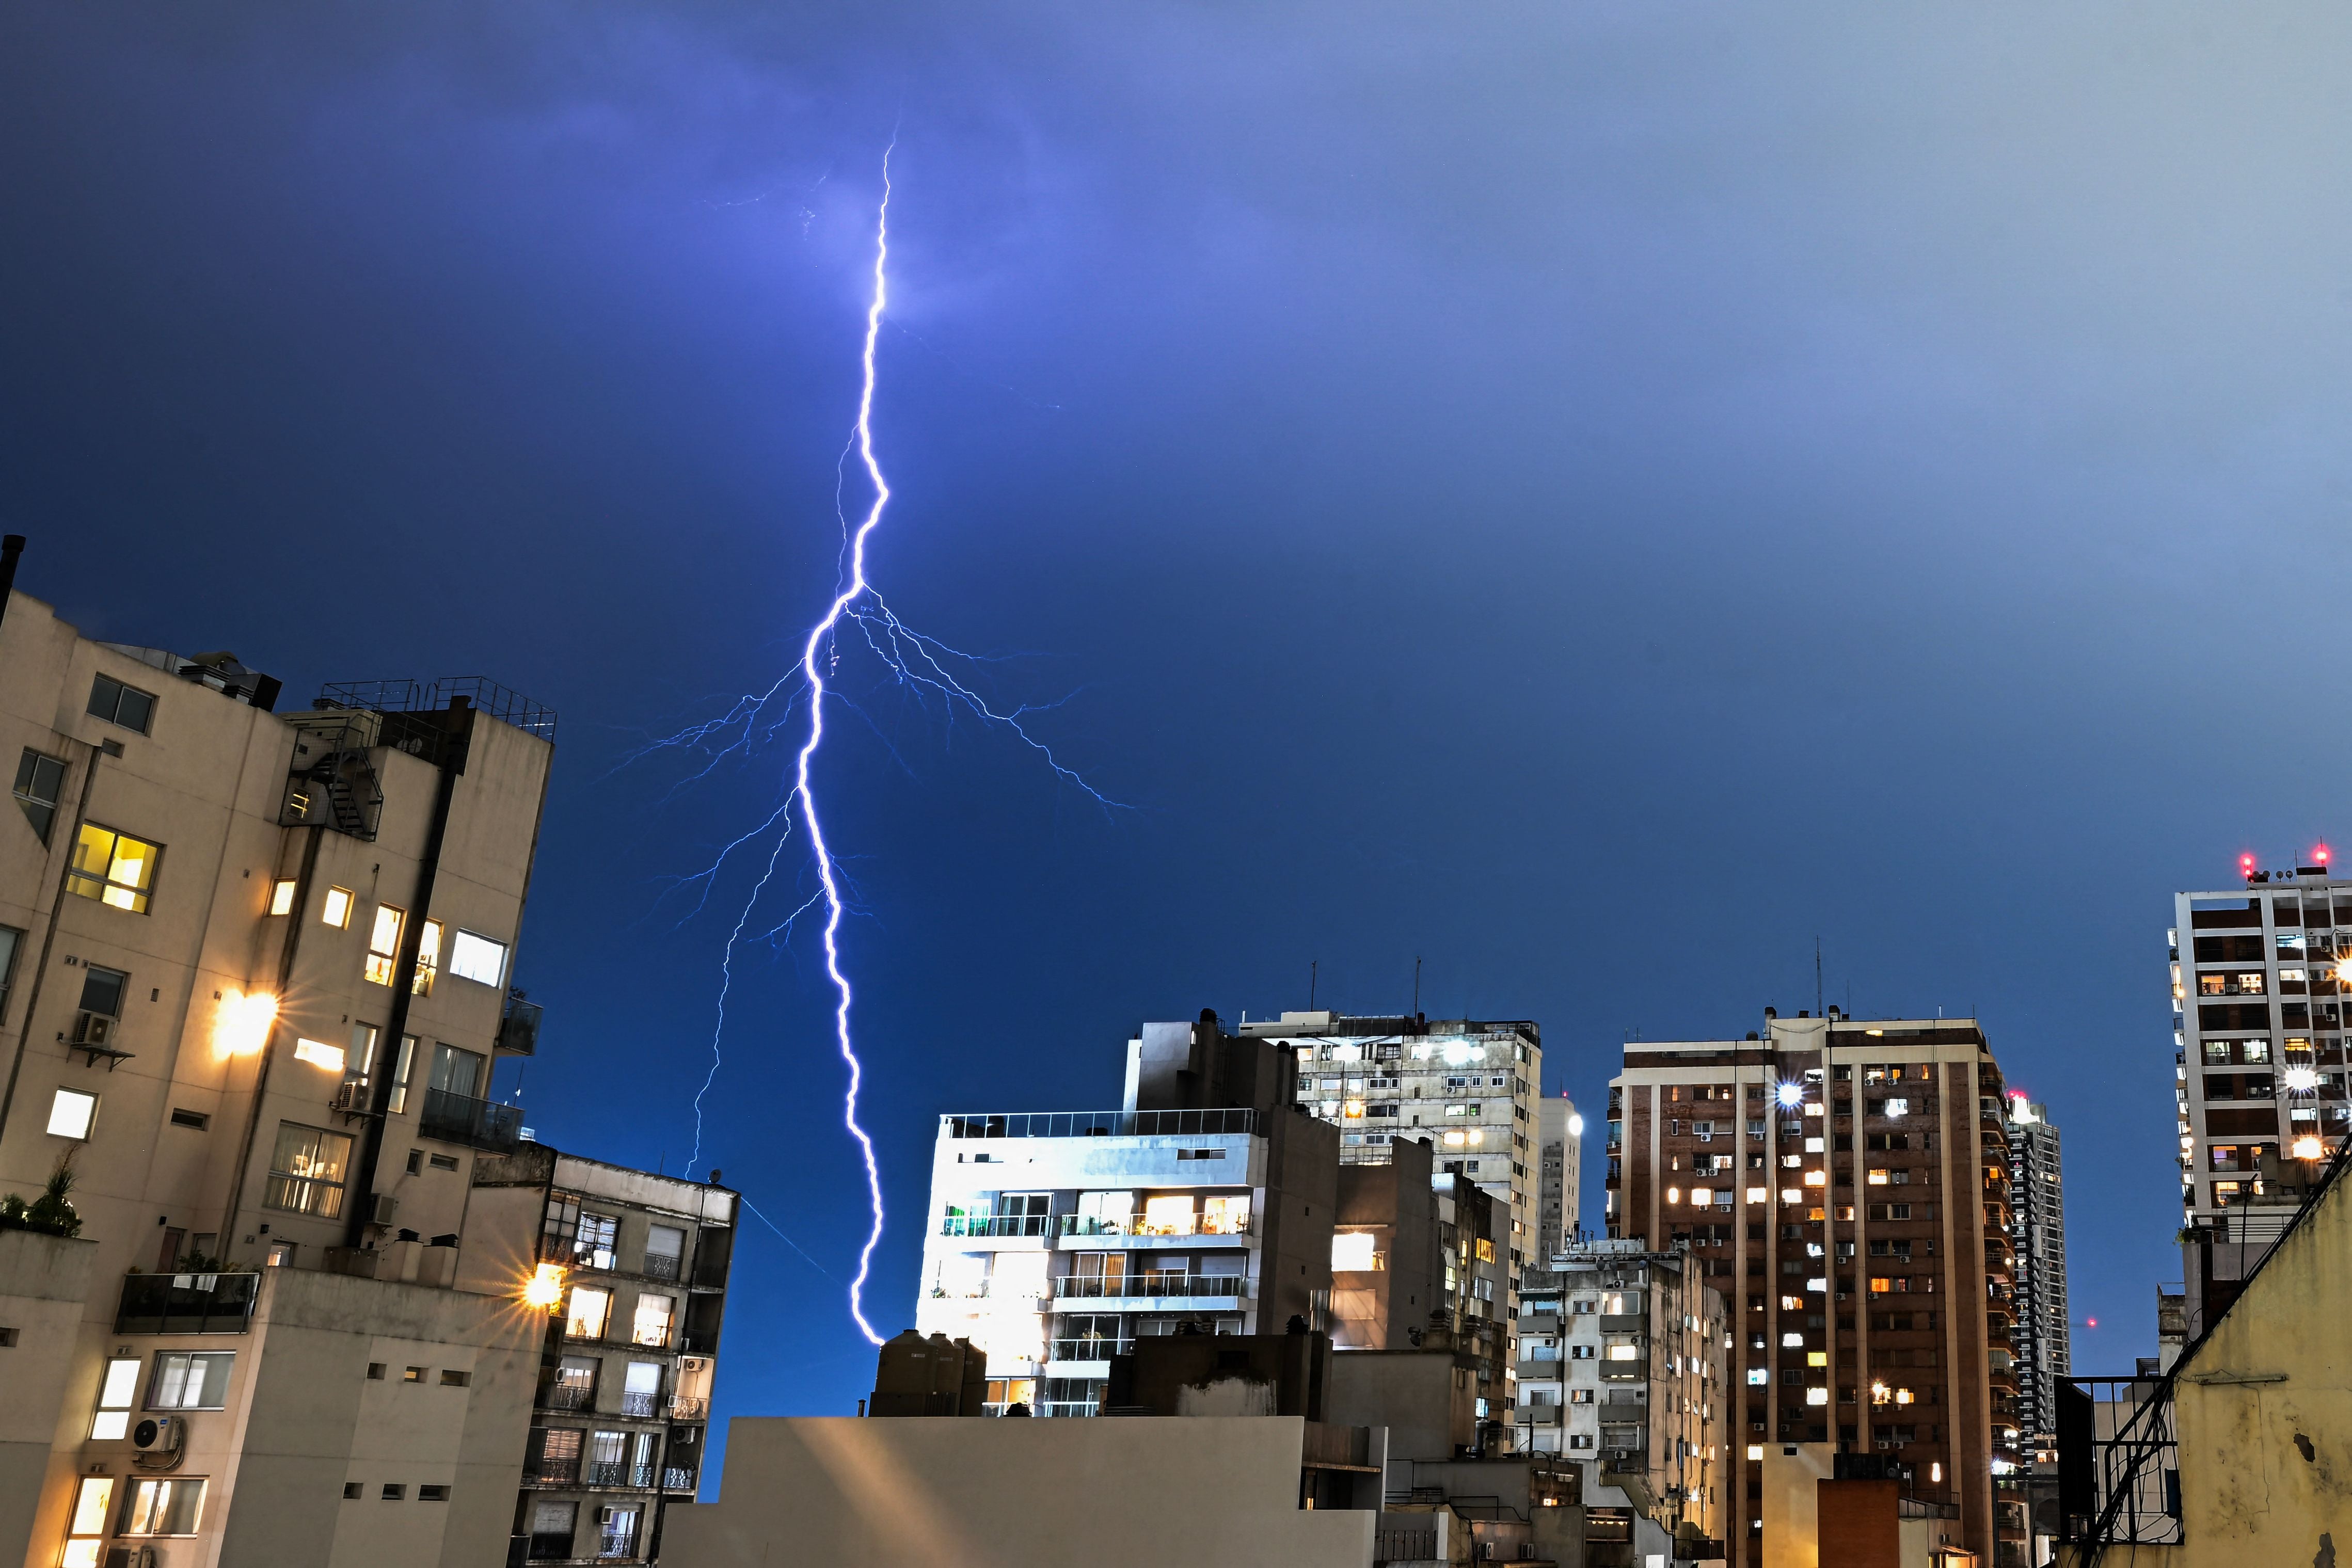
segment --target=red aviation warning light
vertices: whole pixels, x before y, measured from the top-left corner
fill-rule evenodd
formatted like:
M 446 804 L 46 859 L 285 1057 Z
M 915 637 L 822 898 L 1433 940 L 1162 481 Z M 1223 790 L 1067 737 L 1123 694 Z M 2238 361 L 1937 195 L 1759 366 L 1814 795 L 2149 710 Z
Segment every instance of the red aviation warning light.
M 2329 848 L 2324 841 L 2315 846 L 2312 852 L 2313 864 L 2324 868 L 2329 864 L 2331 854 Z
M 2253 879 L 2257 867 L 2256 858 L 2254 854 L 2249 852 L 2241 854 L 2239 862 L 2242 875 L 2250 882 Z

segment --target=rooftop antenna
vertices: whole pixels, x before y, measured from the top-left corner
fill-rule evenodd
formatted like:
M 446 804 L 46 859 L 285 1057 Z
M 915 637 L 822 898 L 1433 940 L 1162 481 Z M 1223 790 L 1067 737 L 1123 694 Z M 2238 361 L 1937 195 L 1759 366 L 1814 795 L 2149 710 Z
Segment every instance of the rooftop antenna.
M 1823 999 L 1822 942 L 1817 934 L 1816 940 L 1816 979 L 1817 1003 L 1815 1011 L 1817 1017 L 1826 1017 Z
M 1318 982 L 1318 978 L 1319 960 L 1310 960 L 1310 988 L 1309 1011 L 1315 1010 Z
M 1412 1013 L 1417 1017 L 1419 1013 L 1418 998 L 1421 983 L 1421 976 L 1423 958 L 1416 955 L 1414 973 Z

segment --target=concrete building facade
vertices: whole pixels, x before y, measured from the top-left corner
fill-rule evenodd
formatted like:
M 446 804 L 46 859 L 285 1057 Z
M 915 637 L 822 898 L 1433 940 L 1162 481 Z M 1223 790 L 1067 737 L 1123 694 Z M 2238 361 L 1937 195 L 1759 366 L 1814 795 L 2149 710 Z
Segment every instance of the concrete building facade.
M 545 1279 L 562 1292 L 539 1340 L 511 1534 L 520 1561 L 550 1563 L 651 1561 L 659 1555 L 668 1505 L 693 1498 L 698 1487 L 735 1234 L 737 1196 L 719 1184 L 645 1173 L 525 1143 L 514 1154 L 478 1161 L 458 1287 L 496 1295 L 516 1279 Z
M 1580 1228 L 1580 1148 L 1585 1121 L 1565 1092 L 1540 1100 L 1538 1118 L 1536 1244 L 1528 1260 L 1533 1267 L 1547 1268 L 1561 1249 L 1576 1238 Z
M 37 600 L 16 592 L 0 618 L 0 749 L 16 780 L 0 834 L 0 1192 L 35 1193 L 64 1164 L 91 1261 L 59 1387 L 36 1396 L 50 1437 L 30 1508 L 0 1511 L 30 1521 L 0 1552 L 47 1566 L 152 1547 L 173 1561 L 460 1563 L 504 1553 L 538 1320 L 517 1298 L 454 1291 L 474 1158 L 519 1141 L 519 1112 L 491 1095 L 494 1062 L 535 1049 L 537 1011 L 509 988 L 551 751 L 552 714 L 481 680 L 331 686 L 305 711 L 275 714 L 279 685 L 221 653 L 189 656 L 84 639 Z
M 1555 1261 L 1561 1305 L 1558 1369 L 1561 1395 L 1560 1452 L 1588 1465 L 1587 1517 L 1613 1540 L 1618 1516 L 1632 1525 L 1636 1562 L 1652 1553 L 1675 1558 L 1720 1557 L 1727 1510 L 1727 1483 L 1738 1472 L 1729 1460 L 1728 1437 L 1733 1409 L 1727 1342 L 1730 1333 L 1726 1298 L 1698 1274 L 1687 1251 L 1652 1251 L 1637 1241 L 1597 1239 L 1567 1248 Z
M 1630 1043 L 1611 1095 L 1606 1208 L 1611 1234 L 1658 1249 L 1688 1248 L 1694 1275 L 1730 1293 L 1742 1474 L 1730 1487 L 1728 1546 L 1736 1564 L 1759 1562 L 1764 1448 L 1770 1443 L 1825 1443 L 1887 1456 L 1913 1475 L 1921 1500 L 1958 1506 L 1962 1542 L 1991 1563 L 2001 1541 L 2021 1549 L 2025 1521 L 2012 1506 L 1995 1507 L 1993 1476 L 2015 1472 L 2020 1460 L 2011 1185 L 2000 1071 L 1973 1019 L 1850 1020 L 1832 1009 L 1829 1019 L 1773 1017 L 1745 1040 Z

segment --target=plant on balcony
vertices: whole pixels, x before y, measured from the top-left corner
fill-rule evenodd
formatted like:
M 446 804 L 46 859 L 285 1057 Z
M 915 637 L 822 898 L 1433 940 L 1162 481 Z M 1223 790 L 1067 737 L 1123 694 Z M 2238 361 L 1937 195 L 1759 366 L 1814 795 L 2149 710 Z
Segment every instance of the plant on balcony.
M 68 1198 L 77 1178 L 68 1155 L 60 1155 L 39 1196 L 28 1204 L 19 1194 L 11 1193 L 0 1197 L 0 1228 L 34 1231 L 68 1239 L 78 1236 L 83 1222 Z

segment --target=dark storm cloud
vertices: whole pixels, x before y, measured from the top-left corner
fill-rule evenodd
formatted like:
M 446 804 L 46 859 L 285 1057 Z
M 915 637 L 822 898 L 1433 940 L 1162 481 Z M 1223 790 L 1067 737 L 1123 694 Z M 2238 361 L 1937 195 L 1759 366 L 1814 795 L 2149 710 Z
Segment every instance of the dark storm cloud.
M 247 7 L 233 16 L 22 6 L 0 23 L 0 507 L 35 541 L 23 582 L 96 635 L 238 651 L 295 680 L 478 668 L 559 706 L 566 729 L 520 977 L 551 1008 L 551 1048 L 524 1087 L 547 1135 L 623 1160 L 680 1159 L 722 928 L 657 910 L 660 887 L 763 810 L 772 775 L 751 770 L 667 806 L 658 767 L 605 775 L 633 739 L 774 675 L 832 578 L 833 512 L 879 150 L 898 128 L 898 243 L 879 434 L 898 493 L 876 569 L 903 614 L 964 646 L 1033 654 L 996 671 L 1009 697 L 1078 695 L 1043 727 L 1133 814 L 1106 822 L 1009 747 L 868 689 L 869 730 L 830 761 L 866 915 L 851 930 L 897 1219 L 874 1297 L 889 1321 L 910 1299 L 931 1113 L 1105 1103 L 1135 1019 L 1300 1005 L 1310 957 L 1343 1005 L 1401 1007 L 1421 953 L 1431 1009 L 1540 1018 L 1557 1086 L 1597 1103 L 1619 1039 L 1745 1031 L 1764 1002 L 1811 1006 L 1816 934 L 1835 999 L 1865 1012 L 1980 1009 L 2013 1078 L 2046 1099 L 2068 1137 L 2077 1296 L 2116 1329 L 2077 1358 L 2110 1367 L 2143 1346 L 2148 1283 L 2174 1269 L 2163 895 L 2336 828 L 2349 253 L 2344 17 L 2326 8 L 1549 6 Z M 821 1259 L 849 1256 L 859 1202 L 817 1003 L 792 951 L 746 978 L 712 1134 L 719 1164 Z M 736 1361 L 738 1409 L 841 1409 L 866 1385 L 832 1283 L 751 1246 L 738 1309 L 807 1325 L 793 1353 Z

